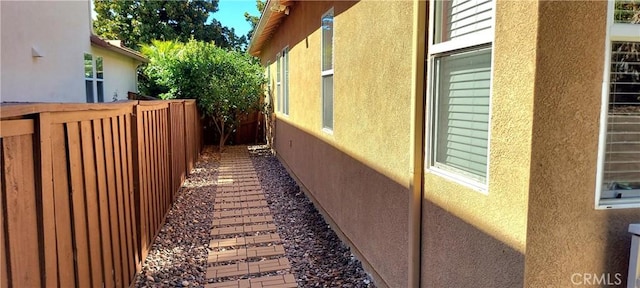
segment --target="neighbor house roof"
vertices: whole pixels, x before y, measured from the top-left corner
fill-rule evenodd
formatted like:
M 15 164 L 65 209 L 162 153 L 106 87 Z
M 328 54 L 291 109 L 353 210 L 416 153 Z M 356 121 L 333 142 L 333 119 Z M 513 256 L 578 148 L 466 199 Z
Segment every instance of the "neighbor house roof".
M 290 7 L 294 4 L 294 0 L 268 0 L 262 12 L 262 15 L 253 33 L 248 47 L 248 51 L 252 56 L 259 56 L 264 46 L 275 32 L 283 19 L 285 17 L 290 13 Z
M 114 52 L 134 59 L 146 63 L 150 61 L 147 58 L 139 52 L 124 46 L 120 40 L 105 40 L 94 34 L 90 35 L 91 44 Z

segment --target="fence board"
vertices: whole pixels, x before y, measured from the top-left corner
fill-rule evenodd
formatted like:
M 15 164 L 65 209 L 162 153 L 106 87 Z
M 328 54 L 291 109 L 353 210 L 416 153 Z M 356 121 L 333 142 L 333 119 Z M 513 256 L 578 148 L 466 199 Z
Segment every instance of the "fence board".
M 102 119 L 93 120 L 93 140 L 95 155 L 95 161 L 97 177 L 97 182 L 98 206 L 100 229 L 100 237 L 102 245 L 102 260 L 104 283 L 104 287 L 114 287 L 114 273 L 110 224 L 109 220 L 110 216 L 107 187 L 106 158 L 104 147 L 105 139 L 103 139 L 103 123 Z
M 168 144 L 167 132 L 168 130 L 167 124 L 168 116 L 168 109 L 164 109 L 160 111 L 161 127 L 161 147 L 163 151 L 162 164 L 162 168 L 163 194 L 163 205 L 162 218 L 164 223 L 164 215 L 169 211 L 171 203 L 170 202 L 170 192 L 171 188 L 170 183 L 170 176 L 168 170 L 168 165 L 169 155 L 168 150 L 172 149 Z M 159 231 L 160 229 L 156 230 Z
M 73 233 L 73 229 L 71 220 L 72 212 L 70 197 L 67 162 L 68 156 L 67 151 L 66 134 L 64 124 L 53 124 L 51 127 L 51 138 L 54 202 L 56 233 L 56 242 L 58 253 L 58 263 L 60 287 L 75 287 L 76 284 L 74 262 L 74 245 L 72 237 Z
M 5 241 L 8 246 L 5 254 L 8 270 L 11 274 L 7 285 L 11 285 L 15 287 L 35 287 L 40 285 L 40 262 L 38 240 L 35 176 L 34 169 L 33 138 L 32 131 L 19 136 L 14 133 L 9 137 L 2 137 L 2 153 L 5 158 L 2 169 L 4 190 L 3 201 L 6 212 L 6 222 L 8 234 Z M 11 121 L 3 121 L 2 130 L 12 126 Z
M 184 116 L 184 102 L 176 103 L 175 102 L 170 104 L 169 115 L 170 122 L 169 141 L 170 139 L 169 147 L 171 147 L 170 151 L 170 164 L 172 176 L 172 181 L 171 186 L 174 193 L 179 190 L 186 177 L 185 155 L 186 153 L 185 149 Z M 175 193 L 170 197 L 175 200 Z
M 134 179 L 132 166 L 131 129 L 131 116 L 127 115 L 120 117 L 120 136 L 124 141 L 122 160 L 127 165 L 124 165 L 125 184 L 126 190 L 124 191 L 125 223 L 127 226 L 127 251 L 129 255 L 129 274 L 127 278 L 128 281 L 125 286 L 129 287 L 137 270 L 141 269 L 140 259 L 145 259 L 139 257 L 137 240 L 140 234 L 135 221 L 135 211 L 139 210 L 139 205 L 136 205 L 134 201 L 133 179 Z
M 55 287 L 58 282 L 57 252 L 56 241 L 55 218 L 53 184 L 53 177 L 51 147 L 51 113 L 41 113 L 38 118 L 39 120 L 39 140 L 37 157 L 39 158 L 40 176 L 41 179 L 39 191 L 41 191 L 41 205 L 42 213 L 40 214 L 42 223 L 42 235 L 44 258 L 43 284 L 47 287 Z
M 118 219 L 117 194 L 114 159 L 115 157 L 113 146 L 113 135 L 111 127 L 111 122 L 113 118 L 107 118 L 103 122 L 104 153 L 106 181 L 107 204 L 108 210 L 108 219 L 110 234 L 111 238 L 109 240 L 111 243 L 113 270 L 114 287 L 123 287 L 122 278 L 122 261 L 121 248 L 120 244 Z
M 83 165 L 82 161 L 79 123 L 72 122 L 66 124 L 69 161 L 71 186 L 73 225 L 73 245 L 75 248 L 75 266 L 77 287 L 91 287 L 91 277 L 89 253 L 89 241 L 87 229 L 87 225 L 88 219 L 85 210 L 85 194 L 83 182 Z
M 127 231 L 125 221 L 126 208 L 124 205 L 124 200 L 126 188 L 125 187 L 126 183 L 124 180 L 124 174 L 127 171 L 122 167 L 125 165 L 122 161 L 121 150 L 121 140 L 120 133 L 121 129 L 119 121 L 120 116 L 111 118 L 112 130 L 112 137 L 114 153 L 114 162 L 116 186 L 116 206 L 118 209 L 118 224 L 119 244 L 121 245 L 120 252 L 120 257 L 123 259 L 121 264 L 122 266 L 122 274 L 123 286 L 128 286 L 129 264 L 127 260 L 129 258 L 127 242 Z
M 160 211 L 160 206 L 159 195 L 161 194 L 160 179 L 159 163 L 160 159 L 159 151 L 157 146 L 159 142 L 158 135 L 158 111 L 149 111 L 150 123 L 150 128 L 151 132 L 150 141 L 146 141 L 151 146 L 150 152 L 157 157 L 151 157 L 151 163 L 149 164 L 152 170 L 152 178 L 151 178 L 153 189 L 151 192 L 153 217 L 153 221 L 152 230 L 151 228 L 149 238 L 152 242 L 156 230 L 160 221 L 159 217 Z
M 5 245 L 5 233 L 6 229 L 4 219 L 4 214 L 5 210 L 4 205 L 5 202 L 3 193 L 0 193 L 0 288 L 9 288 L 9 274 L 8 272 L 7 249 Z M 3 186 L 6 182 L 4 176 L 4 167 L 0 167 L 0 182 Z M 4 159 L 4 155 L 3 150 L 5 149 L 0 149 L 0 158 Z M 0 148 L 3 147 L 3 141 L 0 137 Z M 3 187 L 3 191 L 7 189 Z
M 102 246 L 101 242 L 97 190 L 96 168 L 95 164 L 93 139 L 91 121 L 80 121 L 82 155 L 85 190 L 85 195 L 89 240 L 89 246 L 91 270 L 92 287 L 102 287 L 103 281 L 101 257 Z

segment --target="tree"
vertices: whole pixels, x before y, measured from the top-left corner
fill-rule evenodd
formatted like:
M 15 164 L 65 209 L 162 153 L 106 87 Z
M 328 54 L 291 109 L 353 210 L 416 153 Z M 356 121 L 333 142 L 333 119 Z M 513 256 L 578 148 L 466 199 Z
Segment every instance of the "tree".
M 235 31 L 224 26 L 218 21 L 214 19 L 208 22 L 210 13 L 218 12 L 218 0 L 194 1 L 144 0 L 127 0 L 123 1 L 107 0 L 96 0 L 95 5 L 97 19 L 93 23 L 95 32 L 100 36 L 110 39 L 118 39 L 123 41 L 125 45 L 137 50 L 141 44 L 150 44 L 152 40 L 173 40 L 185 42 L 192 38 L 207 42 L 214 41 L 217 46 L 230 49 L 241 49 L 246 42 L 246 39 L 235 35 Z
M 253 34 L 263 12 L 266 2 L 260 0 L 256 0 L 256 7 L 257 9 L 260 13 L 260 15 L 256 16 L 251 15 L 247 12 L 244 13 L 245 20 L 249 22 L 251 24 L 251 28 L 249 32 L 247 34 L 247 41 L 250 41 Z
M 167 92 L 161 95 L 162 99 L 182 98 L 197 99 L 198 106 L 204 114 L 208 116 L 220 135 L 219 145 L 221 152 L 227 139 L 238 127 L 243 117 L 258 109 L 260 97 L 263 92 L 262 85 L 266 82 L 264 77 L 262 68 L 257 60 L 245 53 L 237 51 L 228 51 L 217 46 L 212 43 L 191 40 L 185 44 L 167 41 L 153 41 L 153 45 L 144 45 L 141 50 L 150 60 L 150 64 L 145 67 L 144 72 L 149 78 L 161 85 L 167 87 Z

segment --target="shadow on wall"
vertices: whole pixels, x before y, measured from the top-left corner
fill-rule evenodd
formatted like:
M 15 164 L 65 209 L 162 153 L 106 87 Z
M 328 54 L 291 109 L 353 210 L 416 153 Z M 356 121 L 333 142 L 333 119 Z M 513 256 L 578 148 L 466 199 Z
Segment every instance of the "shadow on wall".
M 422 265 L 421 269 L 422 279 L 422 287 L 523 287 L 524 281 L 524 268 L 525 258 L 523 254 L 501 241 L 487 234 L 428 200 L 423 200 L 422 229 Z
M 626 213 L 620 213 L 612 214 L 607 217 L 607 223 L 606 227 L 607 231 L 606 244 L 604 261 L 602 270 L 608 284 L 620 285 L 620 287 L 627 287 L 627 282 L 632 280 L 627 278 L 632 234 L 628 232 L 629 225 L 629 219 L 633 219 L 635 213 L 636 223 L 640 223 L 640 211 L 630 211 L 634 209 L 624 209 L 629 211 Z M 594 276 L 602 277 L 601 273 Z M 584 277 L 582 279 L 584 283 Z
M 309 192 L 318 208 L 329 223 L 334 222 L 339 228 L 338 234 L 343 234 L 364 257 L 365 267 L 370 264 L 377 274 L 391 287 L 407 287 L 408 255 L 408 223 L 409 189 L 395 181 L 383 171 L 378 171 L 364 159 L 359 159 L 345 151 L 339 149 L 313 135 L 278 118 L 275 142 L 277 153 L 282 162 L 293 175 L 305 192 Z

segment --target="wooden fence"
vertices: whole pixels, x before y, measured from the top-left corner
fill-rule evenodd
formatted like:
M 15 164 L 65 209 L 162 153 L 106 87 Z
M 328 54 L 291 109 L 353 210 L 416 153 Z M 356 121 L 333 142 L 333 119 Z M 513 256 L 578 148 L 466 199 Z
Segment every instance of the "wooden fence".
M 2 190 L 0 196 L 0 287 L 129 287 L 162 223 L 179 187 L 196 160 L 201 148 L 201 127 L 194 101 L 166 101 L 141 102 L 133 101 L 111 104 L 38 104 L 7 106 L 0 107 L 0 177 Z M 176 163 L 181 169 L 173 169 Z

